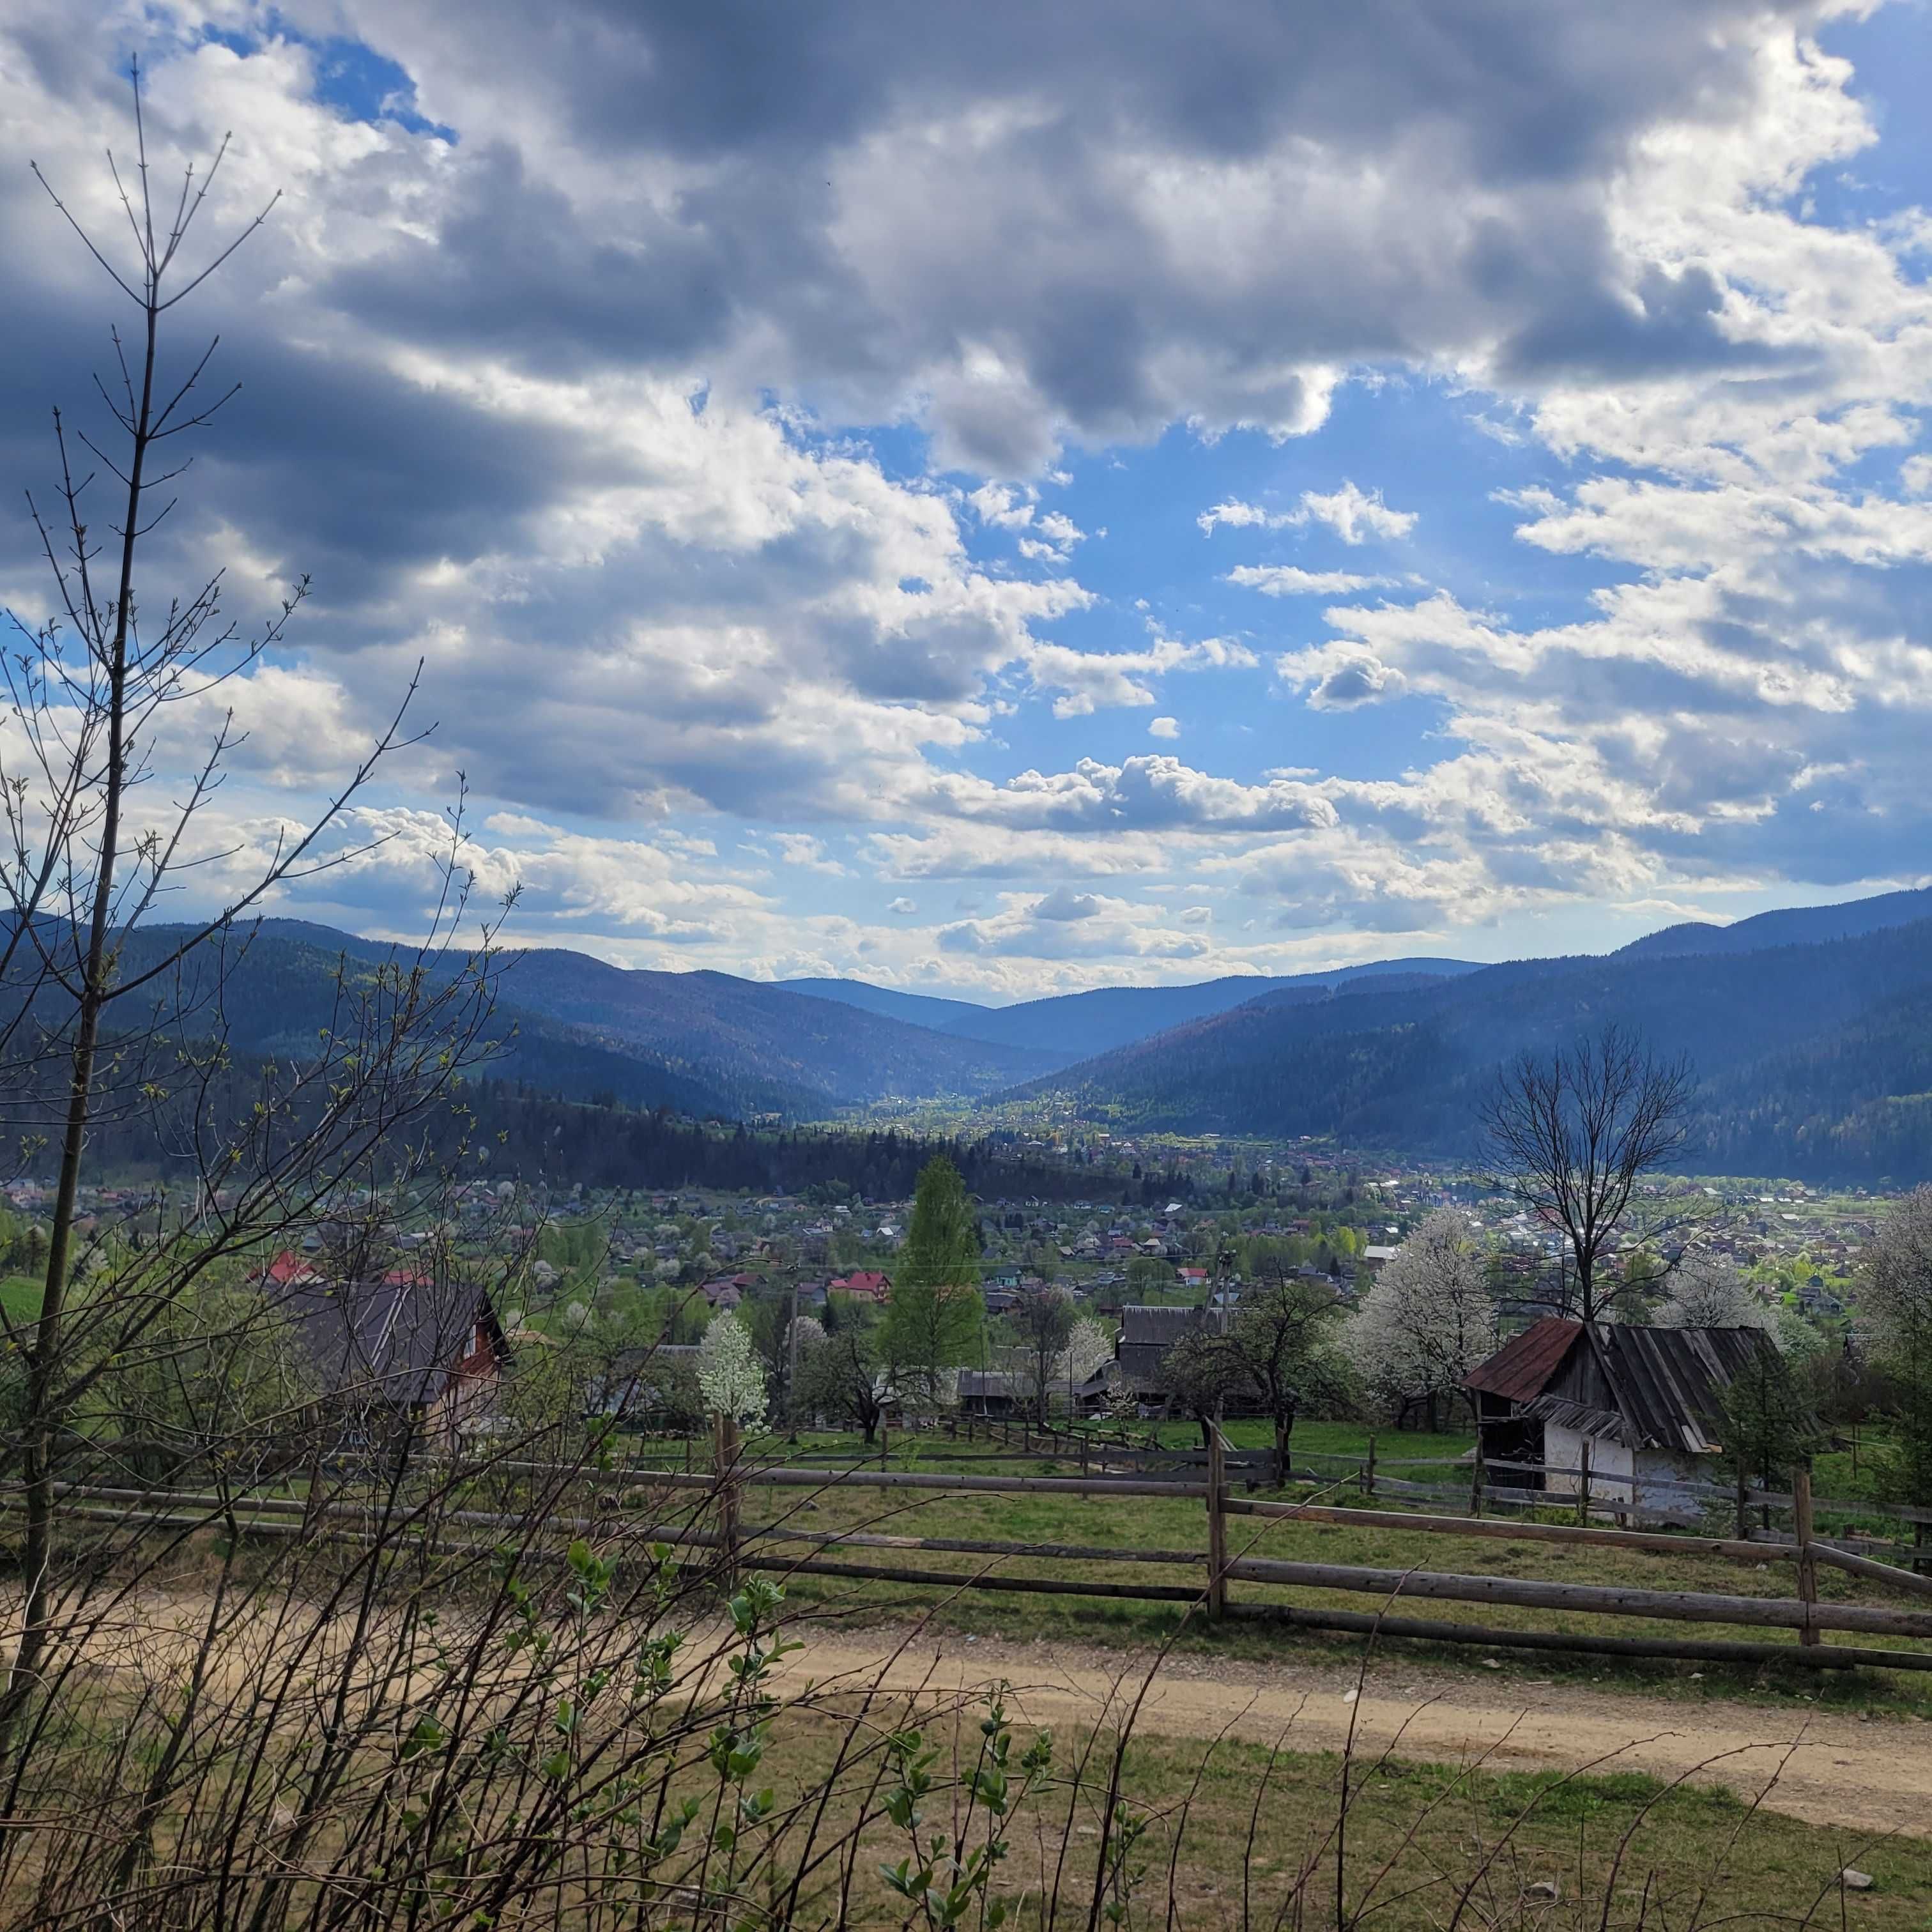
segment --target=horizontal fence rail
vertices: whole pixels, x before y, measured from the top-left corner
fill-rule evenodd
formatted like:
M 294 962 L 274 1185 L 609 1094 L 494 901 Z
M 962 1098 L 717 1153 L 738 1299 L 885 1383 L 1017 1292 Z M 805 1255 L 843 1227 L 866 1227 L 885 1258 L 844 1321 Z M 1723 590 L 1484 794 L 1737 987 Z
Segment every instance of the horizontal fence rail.
M 486 1482 L 476 1508 L 439 1506 L 430 1545 L 436 1554 L 484 1560 L 513 1532 L 532 1560 L 559 1560 L 566 1539 L 585 1538 L 604 1547 L 706 1552 L 726 1578 L 746 1570 L 804 1574 L 933 1591 L 985 1591 L 1191 1606 L 1205 1613 L 1297 1628 L 1506 1648 L 1838 1668 L 1932 1669 L 1932 1652 L 1825 1642 L 1826 1632 L 1917 1643 L 1932 1642 L 1932 1604 L 1922 1609 L 1817 1600 L 1818 1565 L 1908 1598 L 1932 1598 L 1932 1580 L 1816 1536 L 1808 1496 L 1794 1492 L 1800 1534 L 1790 1543 L 1626 1528 L 1242 1496 L 1231 1492 L 1255 1466 L 1273 1468 L 1273 1455 L 1233 1457 L 1221 1439 L 1201 1451 L 1132 1452 L 1180 1466 L 1172 1474 L 1047 1475 L 880 1468 L 870 1460 L 815 1468 L 756 1462 L 728 1433 L 722 1433 L 709 1471 L 525 1462 L 493 1466 L 486 1475 L 512 1479 L 494 1508 Z M 1229 1553 L 1228 1518 L 1458 1537 L 1796 1567 L 1798 1594 L 1761 1597 Z M 1064 1541 L 898 1534 L 877 1528 L 740 1523 L 738 1498 L 745 1490 L 787 1489 L 946 1496 L 1192 1498 L 1206 1505 L 1207 1550 Z M 296 1495 L 287 1473 L 223 1493 L 112 1483 L 60 1483 L 62 1500 L 83 1521 L 182 1533 L 226 1529 L 270 1538 L 320 1535 L 363 1544 L 417 1520 L 408 1502 L 350 1493 Z M 1626 1637 L 1555 1628 L 1508 1628 L 1403 1614 L 1404 1603 L 1425 1599 L 1544 1612 L 1796 1633 L 1797 1643 L 1699 1638 L 1682 1632 Z M 1228 1585 L 1382 1598 L 1374 1613 L 1289 1601 L 1228 1601 Z M 1090 1573 L 1106 1567 L 1201 1570 L 1199 1580 L 1107 1581 Z M 937 1570 L 890 1559 L 916 1555 L 979 1558 L 970 1568 Z M 1014 1561 L 1066 1567 L 1071 1575 L 1016 1575 L 1000 1568 Z M 682 1496 L 689 1497 L 689 1520 L 660 1522 L 654 1510 Z M 0 1487 L 0 1513 L 18 1510 L 22 1492 Z M 1349 1479 L 1302 1475 L 1332 1491 Z M 886 1560 L 850 1562 L 846 1550 Z

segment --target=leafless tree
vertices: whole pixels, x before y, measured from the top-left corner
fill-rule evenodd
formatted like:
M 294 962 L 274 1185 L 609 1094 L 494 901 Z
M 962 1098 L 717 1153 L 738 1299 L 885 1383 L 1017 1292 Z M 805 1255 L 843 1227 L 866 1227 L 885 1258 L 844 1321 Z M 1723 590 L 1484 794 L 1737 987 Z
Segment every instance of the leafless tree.
M 1036 1420 L 1044 1426 L 1056 1374 L 1072 1334 L 1076 1310 L 1072 1298 L 1065 1290 L 1048 1285 L 1022 1291 L 1013 1310 L 1013 1322 L 1022 1340 L 1019 1354 L 1024 1372 L 1014 1380 L 1022 1383 Z
M 12 727 L 0 747 L 1 1034 L 8 1102 L 29 1148 L 51 1139 L 58 1156 L 38 1316 L 18 1340 L 25 1370 L 13 1450 L 23 1479 L 22 1598 L 17 1640 L 0 1701 L 0 1755 L 10 1748 L 56 1633 L 57 1456 L 100 1361 L 165 1330 L 172 1300 L 266 1230 L 315 1208 L 429 1094 L 449 1089 L 486 1004 L 436 959 L 465 902 L 458 813 L 431 947 L 344 995 L 336 1034 L 311 1066 L 269 1070 L 240 1123 L 223 1109 L 238 1097 L 221 1006 L 228 974 L 246 952 L 249 916 L 278 890 L 358 856 L 324 838 L 383 759 L 404 743 L 413 682 L 353 771 L 305 829 L 277 837 L 245 886 L 184 927 L 148 926 L 152 913 L 241 851 L 210 844 L 204 818 L 242 736 L 227 708 L 198 750 L 181 753 L 172 721 L 220 703 L 218 692 L 278 640 L 307 591 L 303 581 L 252 632 L 225 615 L 220 573 L 171 598 L 148 590 L 152 539 L 192 458 L 176 458 L 235 392 L 209 390 L 214 343 L 171 365 L 166 333 L 172 313 L 261 227 L 273 202 L 196 264 L 187 256 L 226 147 L 202 174 L 186 168 L 178 196 L 158 195 L 150 174 L 138 65 L 132 70 L 136 164 L 127 177 L 109 155 L 132 248 L 93 236 L 42 176 L 53 206 L 136 312 L 131 338 L 114 329 L 115 375 L 95 384 L 112 427 L 76 432 L 55 411 L 58 511 L 28 499 L 60 616 L 41 625 L 13 618 L 20 646 L 1 661 Z M 74 1289 L 90 1258 L 76 1245 L 76 1202 L 93 1132 L 144 1109 L 213 1166 L 195 1192 L 207 1210 L 192 1252 L 173 1245 L 89 1300 L 76 1333 Z M 88 503 L 97 488 L 112 492 L 106 538 L 96 534 Z
M 1651 1278 L 1606 1285 L 1600 1277 L 1604 1262 L 1614 1252 L 1640 1180 L 1665 1165 L 1684 1144 L 1696 1078 L 1687 1057 L 1660 1060 L 1626 1028 L 1611 1022 L 1588 1038 L 1543 1054 L 1525 1052 L 1498 1074 L 1480 1109 L 1486 1160 L 1495 1179 L 1559 1237 L 1572 1262 L 1563 1312 L 1591 1321 L 1603 1318 L 1624 1293 L 1654 1286 L 1669 1267 L 1661 1262 Z

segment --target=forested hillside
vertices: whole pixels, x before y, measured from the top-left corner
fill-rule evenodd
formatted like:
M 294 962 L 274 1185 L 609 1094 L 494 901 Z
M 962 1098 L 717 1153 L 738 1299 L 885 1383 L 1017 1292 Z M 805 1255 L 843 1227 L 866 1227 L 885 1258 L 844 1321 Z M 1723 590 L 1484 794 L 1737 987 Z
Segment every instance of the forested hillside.
M 1278 993 L 1312 998 L 1340 986 L 1366 981 L 1410 982 L 1474 971 L 1470 963 L 1450 959 L 1415 958 L 1375 962 L 1288 976 L 1232 976 L 1189 986 L 1105 987 L 992 1008 L 901 993 L 857 982 L 818 979 L 786 983 L 819 997 L 893 1015 L 951 1034 L 1040 1055 L 1061 1066 Z
M 502 1077 L 570 1097 L 610 1096 L 632 1106 L 732 1119 L 767 1112 L 814 1118 L 886 1100 L 979 1094 L 1045 1072 L 1063 1060 L 946 1034 L 769 985 L 710 972 L 678 974 L 628 970 L 572 951 L 531 949 L 503 956 L 490 1029 Z M 386 945 L 299 922 L 274 921 L 198 959 L 185 988 L 158 982 L 154 998 L 170 1006 L 184 1002 L 188 1034 L 208 1032 L 219 1018 L 236 1053 L 299 1056 L 311 1051 L 319 1030 L 329 1024 L 340 969 L 353 984 L 396 954 Z M 179 937 L 177 929 L 158 926 L 136 933 L 125 944 L 124 972 L 133 977 L 165 956 Z
M 1932 920 L 1821 944 L 1715 954 L 1514 962 L 1446 982 L 1344 987 L 1318 1001 L 1270 998 L 1103 1056 L 1025 1090 L 1064 1097 L 1086 1113 L 1142 1127 L 1275 1136 L 1330 1135 L 1356 1145 L 1452 1154 L 1469 1151 L 1478 1102 L 1498 1064 L 1520 1050 L 1545 1048 L 1611 1018 L 1637 1029 L 1660 1052 L 1690 1054 L 1702 1082 L 1691 1164 L 1703 1170 L 1911 1182 L 1932 1174 Z

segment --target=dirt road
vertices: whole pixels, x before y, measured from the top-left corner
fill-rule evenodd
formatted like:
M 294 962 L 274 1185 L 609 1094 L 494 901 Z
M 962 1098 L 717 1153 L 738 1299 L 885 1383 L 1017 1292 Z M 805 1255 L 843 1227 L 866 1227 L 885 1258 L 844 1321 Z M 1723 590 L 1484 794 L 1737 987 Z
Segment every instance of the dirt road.
M 1778 1812 L 1816 1824 L 1932 1838 L 1932 1723 L 1770 1708 L 1713 1699 L 1706 1704 L 1657 1702 L 1499 1678 L 1492 1688 L 1474 1672 L 1429 1672 L 1394 1662 L 1373 1672 L 1356 1700 L 1354 1677 L 1340 1669 L 1170 1658 L 1148 1691 L 1136 1727 L 1150 1733 L 1208 1740 L 1220 1735 L 1306 1751 L 1341 1750 L 1353 1730 L 1358 1750 L 1377 1754 L 1400 1735 L 1396 1754 L 1420 1761 L 1459 1763 L 1483 1756 L 1492 1769 L 1640 1770 L 1667 1780 L 1695 1771 L 1695 1781 L 1725 1784 Z M 922 1686 L 951 1696 L 997 1679 L 1010 1682 L 1009 1708 L 1032 1724 L 1063 1727 L 1122 1711 L 1138 1691 L 1148 1666 L 1121 1652 L 930 1635 L 894 1655 L 904 1631 L 814 1630 L 794 1669 L 823 1684 L 837 1679 L 912 1692 Z

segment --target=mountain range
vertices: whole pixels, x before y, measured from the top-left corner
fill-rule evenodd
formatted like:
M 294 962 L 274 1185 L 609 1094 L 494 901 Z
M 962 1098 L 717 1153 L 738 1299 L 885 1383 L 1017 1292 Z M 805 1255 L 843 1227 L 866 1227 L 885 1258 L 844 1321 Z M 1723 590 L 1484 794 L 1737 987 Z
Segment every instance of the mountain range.
M 1932 1174 L 1932 892 L 1918 890 L 1829 908 L 1767 914 L 1727 927 L 1679 925 L 1606 956 L 1510 962 L 1417 984 L 1402 979 L 1346 984 L 1318 1002 L 1269 994 L 1226 1012 L 1121 1047 L 1030 1084 L 1018 1097 L 1056 1096 L 1085 1115 L 1148 1129 L 1274 1136 L 1332 1136 L 1351 1145 L 1451 1155 L 1469 1151 L 1479 1102 L 1498 1066 L 1520 1052 L 1545 1051 L 1612 1019 L 1634 1030 L 1660 1055 L 1687 1054 L 1700 1080 L 1688 1163 L 1703 1172 L 1915 1181 Z
M 866 982 L 834 979 L 800 979 L 781 982 L 789 989 L 894 1017 L 957 1036 L 1051 1055 L 1063 1065 L 1237 1006 L 1270 993 L 1306 998 L 1361 980 L 1394 976 L 1418 983 L 1478 970 L 1471 962 L 1439 958 L 1414 958 L 1366 964 L 1292 976 L 1231 976 L 1190 986 L 1098 988 L 993 1008 L 872 986 Z
M 1144 1128 L 1276 1136 L 1327 1134 L 1358 1146 L 1448 1154 L 1465 1146 L 1477 1096 L 1500 1060 L 1616 1018 L 1666 1052 L 1689 1052 L 1701 1077 L 1697 1162 L 1712 1171 L 1916 1178 L 1932 1173 L 1932 891 L 1918 890 L 1823 908 L 1768 913 L 1724 927 L 1689 922 L 1663 929 L 1611 954 L 1481 965 L 1447 958 L 1401 959 L 1286 978 L 1225 978 L 1192 986 L 1106 988 L 994 1008 L 843 980 L 752 981 L 720 973 L 629 970 L 574 951 L 536 948 L 507 956 L 494 1020 L 494 1078 L 569 1099 L 604 1098 L 703 1118 L 835 1118 L 902 1102 L 1056 1097 L 1088 1115 Z M 222 994 L 232 1048 L 260 1054 L 300 1054 L 328 1021 L 336 965 L 346 956 L 355 970 L 390 953 L 387 944 L 293 920 L 264 922 Z M 170 929 L 158 927 L 130 943 L 130 964 L 166 947 Z

